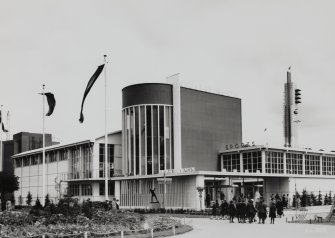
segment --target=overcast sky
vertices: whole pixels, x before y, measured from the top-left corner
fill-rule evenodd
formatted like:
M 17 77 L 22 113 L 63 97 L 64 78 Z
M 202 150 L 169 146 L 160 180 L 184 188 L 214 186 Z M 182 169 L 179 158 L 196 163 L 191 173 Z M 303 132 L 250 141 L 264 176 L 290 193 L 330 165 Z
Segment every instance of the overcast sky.
M 264 144 L 267 136 L 269 144 L 283 145 L 283 93 L 287 67 L 292 66 L 292 79 L 302 91 L 302 103 L 300 107 L 300 121 L 299 144 L 317 149 L 335 149 L 335 114 L 334 110 L 335 94 L 335 2 L 315 0 L 287 1 L 223 1 L 208 0 L 144 1 L 111 1 L 59 1 L 8 1 L 0 0 L 0 104 L 4 105 L 4 114 L 9 110 L 11 114 L 11 134 L 22 131 L 42 132 L 42 97 L 38 95 L 44 82 L 47 90 L 55 94 L 57 104 L 53 115 L 46 122 L 46 130 L 62 142 L 70 142 L 82 139 L 95 138 L 104 133 L 104 79 L 100 77 L 87 98 L 84 109 L 85 121 L 82 125 L 78 121 L 82 97 L 88 81 L 98 65 L 103 64 L 103 54 L 109 55 L 108 74 L 108 131 L 121 130 L 121 89 L 127 85 L 145 82 L 165 82 L 167 76 L 180 72 L 181 83 L 200 88 L 210 88 L 213 92 L 219 91 L 242 98 L 243 142 L 253 141 L 257 144 Z M 264 128 L 268 128 L 268 136 L 264 132 Z

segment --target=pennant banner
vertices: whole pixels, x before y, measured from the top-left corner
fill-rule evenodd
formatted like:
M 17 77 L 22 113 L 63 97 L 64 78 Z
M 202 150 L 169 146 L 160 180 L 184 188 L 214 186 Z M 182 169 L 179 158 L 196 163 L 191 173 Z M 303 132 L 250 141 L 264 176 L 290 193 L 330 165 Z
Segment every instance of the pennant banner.
M 87 96 L 95 82 L 101 73 L 104 67 L 104 64 L 99 66 L 98 67 L 97 69 L 90 79 L 88 83 L 83 97 L 81 106 L 80 119 L 79 118 L 80 123 L 83 123 L 84 119 L 83 110 L 84 103 Z
M 47 114 L 45 115 L 48 116 L 52 115 L 53 112 L 56 104 L 56 100 L 55 99 L 54 94 L 53 94 L 49 92 L 48 93 L 44 93 L 45 97 L 46 96 L 49 107 L 49 110 Z M 42 95 L 43 95 L 43 93 L 39 93 Z
M 45 115 L 48 116 L 52 115 L 53 112 L 56 104 L 56 100 L 55 99 L 54 94 L 53 94 L 49 92 L 47 93 L 45 93 L 46 98 L 47 96 L 47 101 L 49 106 L 49 110 L 47 114 Z
M 2 131 L 6 133 L 9 131 L 5 129 L 3 122 L 1 123 L 2 125 Z

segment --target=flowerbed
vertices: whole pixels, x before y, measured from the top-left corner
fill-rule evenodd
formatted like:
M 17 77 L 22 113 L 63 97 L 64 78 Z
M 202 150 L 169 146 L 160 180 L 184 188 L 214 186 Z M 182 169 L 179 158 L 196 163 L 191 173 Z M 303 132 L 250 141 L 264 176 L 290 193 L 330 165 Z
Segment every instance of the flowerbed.
M 99 210 L 97 211 L 93 211 L 92 220 L 82 215 L 68 216 L 61 214 L 57 214 L 41 213 L 37 216 L 33 214 L 24 213 L 4 213 L 0 215 L 0 222 L 1 226 L 0 233 L 0 237 L 27 237 L 40 235 L 48 233 L 47 237 L 58 237 L 73 234 L 73 235 L 85 232 L 94 233 L 109 233 L 123 230 L 127 231 L 132 230 L 137 230 L 137 231 L 150 228 L 154 228 L 155 231 L 169 229 L 173 226 L 179 227 L 181 221 L 166 217 L 160 217 L 156 215 L 146 215 L 125 211 L 127 212 L 103 211 Z

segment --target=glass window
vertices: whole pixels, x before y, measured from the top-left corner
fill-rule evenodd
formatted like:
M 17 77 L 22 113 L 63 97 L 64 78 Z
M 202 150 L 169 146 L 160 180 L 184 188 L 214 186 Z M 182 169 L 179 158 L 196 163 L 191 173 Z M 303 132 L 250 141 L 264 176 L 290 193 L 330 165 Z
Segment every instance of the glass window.
M 320 156 L 316 155 L 305 155 L 305 174 L 308 175 L 319 175 L 320 173 Z
M 153 114 L 152 112 L 153 120 L 153 156 L 154 172 L 152 173 L 157 174 L 158 172 L 158 129 L 159 131 L 158 124 L 158 108 L 157 106 L 153 106 Z
M 158 138 L 159 146 L 159 163 L 160 167 L 159 170 L 165 170 L 165 160 L 164 156 L 166 152 L 165 153 L 164 129 L 164 106 L 160 106 L 159 109 L 159 120 L 158 118 L 159 124 L 159 140 Z
M 287 174 L 302 174 L 303 172 L 303 163 L 302 154 L 298 154 L 289 152 L 290 153 L 286 153 L 286 170 Z
M 146 116 L 147 122 L 147 159 L 147 174 L 152 174 L 152 169 L 153 165 L 152 160 L 152 123 L 152 118 L 151 107 L 149 106 L 147 106 Z
M 139 108 L 137 107 L 135 107 L 135 129 L 134 134 L 135 132 L 135 171 L 136 175 L 139 175 L 140 173 L 140 155 L 139 153 L 140 147 L 139 126 Z
M 335 157 L 327 156 L 322 156 L 322 174 L 325 175 L 329 175 L 327 176 L 334 175 L 335 175 Z
M 283 156 L 283 152 L 271 151 L 266 151 L 266 164 L 265 162 L 266 173 L 276 173 L 283 174 L 284 172 Z
M 108 194 L 110 195 L 114 195 L 114 190 L 115 184 L 114 186 L 114 181 L 109 181 L 108 184 Z M 101 195 L 105 195 L 105 183 L 99 183 L 99 194 Z
M 240 160 L 238 152 L 237 154 L 231 154 L 223 155 L 223 168 L 226 169 L 227 172 L 240 172 Z
M 24 157 L 23 160 L 23 166 L 29 166 L 30 164 L 30 157 Z
M 82 184 L 82 195 L 86 196 L 88 195 L 92 195 L 92 188 L 91 184 Z
M 129 108 L 123 109 L 123 133 L 124 135 L 123 140 L 125 144 L 124 147 L 124 158 L 127 162 L 125 165 L 128 175 L 151 174 L 157 174 L 161 170 L 173 168 L 173 161 L 172 157 L 173 153 L 172 138 L 172 106 L 146 105 L 148 106 L 136 106 Z
M 140 109 L 140 129 L 141 153 L 141 174 L 144 175 L 146 174 L 146 149 L 145 145 L 146 139 L 146 129 L 145 124 L 146 126 L 145 115 L 145 106 L 141 106 Z
M 69 195 L 72 196 L 79 196 L 79 189 L 80 191 L 79 186 L 79 184 L 70 184 L 69 187 L 68 192 L 69 190 Z
M 104 143 L 100 143 L 99 146 L 99 177 L 106 177 L 104 176 L 105 172 L 105 145 Z M 107 147 L 107 153 L 109 170 L 109 174 L 108 176 L 112 177 L 114 174 L 114 144 L 108 144 Z M 90 166 L 91 168 L 91 165 Z
M 31 155 L 31 165 L 37 165 L 38 163 L 38 156 L 37 155 L 33 155 L 32 157 Z
M 56 162 L 57 160 L 56 152 L 52 151 L 51 150 L 48 154 L 49 158 L 49 163 Z
M 59 152 L 60 159 L 59 157 L 60 162 L 61 161 L 67 160 L 68 157 L 67 150 L 65 149 Z
M 22 158 L 19 158 L 15 159 L 16 164 L 15 162 L 16 169 L 17 168 L 22 167 Z
M 243 161 L 243 172 L 249 171 L 247 172 L 252 173 L 262 172 L 262 164 L 261 151 L 256 151 L 258 152 L 246 152 L 242 153 Z

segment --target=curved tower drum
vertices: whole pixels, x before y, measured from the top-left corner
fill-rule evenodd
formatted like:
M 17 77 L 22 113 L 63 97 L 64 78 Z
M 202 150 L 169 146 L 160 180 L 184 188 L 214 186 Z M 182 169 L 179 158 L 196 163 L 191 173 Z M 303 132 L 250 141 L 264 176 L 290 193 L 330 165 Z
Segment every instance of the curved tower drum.
M 126 87 L 122 90 L 123 104 L 122 113 L 123 159 L 123 170 L 126 176 L 139 175 L 145 175 L 158 174 L 161 170 L 174 169 L 173 148 L 173 90 L 172 85 L 167 84 L 147 83 L 145 84 L 139 84 Z

